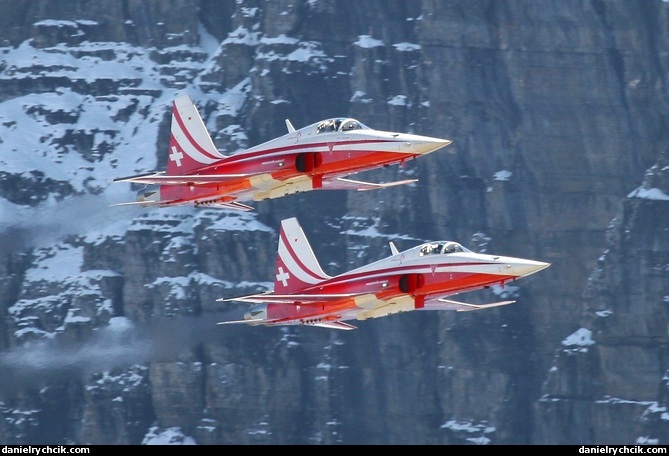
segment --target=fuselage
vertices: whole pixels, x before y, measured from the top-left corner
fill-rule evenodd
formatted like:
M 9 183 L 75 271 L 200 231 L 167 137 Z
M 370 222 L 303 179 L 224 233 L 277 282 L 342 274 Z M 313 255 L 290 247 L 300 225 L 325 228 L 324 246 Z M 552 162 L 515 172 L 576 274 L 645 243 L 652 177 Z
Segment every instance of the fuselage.
M 253 319 L 273 320 L 280 319 L 286 324 L 307 324 L 320 321 L 374 318 L 400 312 L 429 308 L 431 303 L 440 297 L 483 288 L 496 284 L 502 284 L 532 274 L 550 265 L 546 263 L 511 257 L 474 253 L 454 242 L 433 242 L 424 244 L 326 280 L 316 285 L 299 291 L 298 295 L 355 295 L 355 297 L 321 301 L 306 299 L 303 305 L 292 306 L 272 303 L 256 305 L 245 315 L 250 324 Z
M 333 118 L 304 127 L 241 152 L 223 158 L 186 175 L 226 175 L 235 176 L 212 183 L 195 183 L 191 185 L 160 185 L 161 200 L 174 204 L 179 202 L 201 204 L 231 201 L 258 201 L 326 187 L 330 185 L 337 186 L 335 179 L 358 172 L 401 163 L 436 150 L 450 144 L 450 140 L 417 135 L 374 130 L 351 118 Z

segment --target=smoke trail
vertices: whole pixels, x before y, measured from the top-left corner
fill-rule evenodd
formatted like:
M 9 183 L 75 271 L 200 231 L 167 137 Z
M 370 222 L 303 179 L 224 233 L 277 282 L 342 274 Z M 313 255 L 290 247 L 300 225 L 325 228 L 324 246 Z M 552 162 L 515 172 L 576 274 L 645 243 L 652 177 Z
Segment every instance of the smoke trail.
M 109 370 L 126 365 L 144 362 L 150 358 L 151 348 L 150 341 L 139 333 L 126 318 L 114 318 L 110 325 L 97 331 L 88 341 L 76 343 L 58 339 L 30 342 L 0 354 L 0 368 L 3 379 L 0 392 L 5 393 L 10 390 L 27 386 L 40 386 L 52 380 L 83 377 L 97 371 Z
M 110 208 L 110 202 L 104 196 L 88 195 L 67 198 L 58 202 L 46 202 L 36 207 L 16 206 L 0 200 L 0 253 L 24 251 L 29 248 L 47 246 L 58 242 L 68 235 L 76 235 L 104 229 L 109 229 L 111 225 L 128 225 L 132 217 L 140 213 L 136 207 L 134 213 L 127 208 Z
M 96 331 L 89 339 L 82 342 L 73 342 L 62 339 L 32 342 L 0 353 L 0 397 L 31 387 L 38 388 L 55 381 L 78 380 L 84 383 L 91 374 L 119 369 L 137 364 L 145 364 L 153 361 L 170 362 L 187 353 L 191 354 L 204 343 L 213 343 L 220 333 L 220 328 L 211 322 L 217 319 L 209 314 L 207 316 L 195 317 L 157 318 L 146 325 L 138 325 L 123 317 L 112 318 L 109 325 Z

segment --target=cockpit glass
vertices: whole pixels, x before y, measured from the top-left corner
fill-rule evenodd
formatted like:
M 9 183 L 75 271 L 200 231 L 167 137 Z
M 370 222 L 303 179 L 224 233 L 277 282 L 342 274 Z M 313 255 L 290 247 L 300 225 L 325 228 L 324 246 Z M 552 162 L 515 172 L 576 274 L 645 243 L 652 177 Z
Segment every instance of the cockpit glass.
M 442 253 L 446 254 L 451 253 L 460 252 L 462 251 L 462 247 L 458 244 L 453 242 L 450 242 L 443 245 Z
M 334 121 L 335 120 L 331 119 L 330 120 L 324 121 L 319 124 L 317 128 L 317 133 L 331 132 L 335 131 L 335 126 Z
M 421 248 L 420 255 L 428 255 L 433 254 L 440 253 L 441 248 L 440 244 L 436 243 L 429 243 L 431 244 L 427 244 Z
M 359 129 L 362 129 L 362 127 L 358 121 L 349 119 L 344 122 L 341 127 L 341 131 L 347 131 Z
M 347 131 L 363 129 L 370 129 L 355 119 L 345 118 L 332 118 L 334 119 L 329 119 L 322 122 L 317 126 L 317 133 L 333 132 L 340 131 Z
M 455 242 L 437 242 L 425 244 L 421 249 L 420 254 L 421 256 L 425 255 L 436 254 L 447 254 L 459 252 L 467 252 L 468 250 L 459 244 Z

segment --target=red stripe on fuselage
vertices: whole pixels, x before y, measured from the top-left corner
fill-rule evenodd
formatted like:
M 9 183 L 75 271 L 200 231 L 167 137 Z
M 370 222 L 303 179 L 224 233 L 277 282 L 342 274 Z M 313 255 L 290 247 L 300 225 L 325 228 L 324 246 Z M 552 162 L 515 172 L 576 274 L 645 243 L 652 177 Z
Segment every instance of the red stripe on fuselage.
M 329 145 L 338 146 L 347 146 L 360 144 L 393 143 L 397 143 L 402 141 L 382 140 L 357 140 L 355 141 L 344 141 L 332 143 L 330 142 L 312 143 L 296 144 L 251 152 L 243 152 L 225 157 L 225 164 L 240 162 L 253 159 L 262 156 L 270 157 L 275 154 L 281 154 L 287 152 L 296 152 L 305 149 L 311 149 L 325 147 Z M 359 152 L 374 153 L 394 153 L 406 155 L 416 155 L 409 152 L 396 152 L 384 150 L 364 150 Z M 198 170 L 199 174 L 206 174 L 205 170 L 221 165 L 220 161 Z M 351 151 L 345 149 L 339 149 L 332 152 L 338 152 Z M 330 150 L 320 152 L 329 154 Z
M 369 271 L 348 275 L 344 274 L 324 281 L 308 289 L 303 290 L 302 293 L 309 293 L 312 289 L 314 294 L 323 293 L 338 293 L 351 292 L 348 285 L 352 282 L 365 282 L 376 281 L 386 278 L 396 277 L 403 274 L 415 273 L 422 274 L 428 279 L 434 274 L 449 274 L 461 276 L 489 276 L 490 280 L 485 282 L 494 283 L 516 278 L 515 276 L 501 275 L 486 273 L 450 271 L 431 272 L 434 270 L 444 267 L 487 265 L 491 263 L 445 263 L 434 265 L 418 265 L 406 267 L 398 267 L 386 269 L 378 271 Z M 447 280 L 454 283 L 459 279 Z

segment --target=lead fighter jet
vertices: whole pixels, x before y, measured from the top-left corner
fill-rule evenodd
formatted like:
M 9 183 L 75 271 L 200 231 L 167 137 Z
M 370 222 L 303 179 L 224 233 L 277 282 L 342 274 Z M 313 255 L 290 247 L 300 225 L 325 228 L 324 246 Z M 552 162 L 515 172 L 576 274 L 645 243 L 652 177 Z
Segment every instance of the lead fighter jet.
M 458 243 L 449 241 L 428 242 L 400 252 L 391 241 L 391 256 L 334 277 L 328 276 L 321 268 L 305 235 L 296 218 L 289 218 L 281 222 L 273 291 L 232 298 L 222 298 L 217 301 L 238 301 L 252 304 L 242 320 L 224 321 L 218 324 L 240 324 L 272 326 L 305 325 L 347 330 L 357 328 L 346 321 L 371 319 L 414 310 L 442 310 L 471 311 L 512 304 L 513 300 L 482 304 L 471 304 L 453 300 L 448 297 L 463 292 L 478 290 L 494 285 L 500 285 L 535 273 L 551 265 L 548 263 L 512 257 L 474 253 Z
M 312 190 L 370 190 L 412 183 L 417 179 L 403 180 L 385 183 L 372 183 L 346 178 L 358 172 L 398 164 L 403 165 L 407 160 L 426 155 L 450 144 L 450 140 L 417 135 L 373 130 L 355 119 L 340 117 L 324 120 L 296 130 L 286 118 L 288 133 L 282 136 L 235 154 L 225 155 L 218 151 L 197 109 L 188 94 L 175 98 L 173 105 L 167 169 L 128 177 L 116 178 L 114 182 L 145 184 L 137 193 L 136 201 L 113 204 L 114 206 L 129 205 L 154 206 L 192 205 L 249 211 L 254 209 L 243 202 L 259 201 Z

